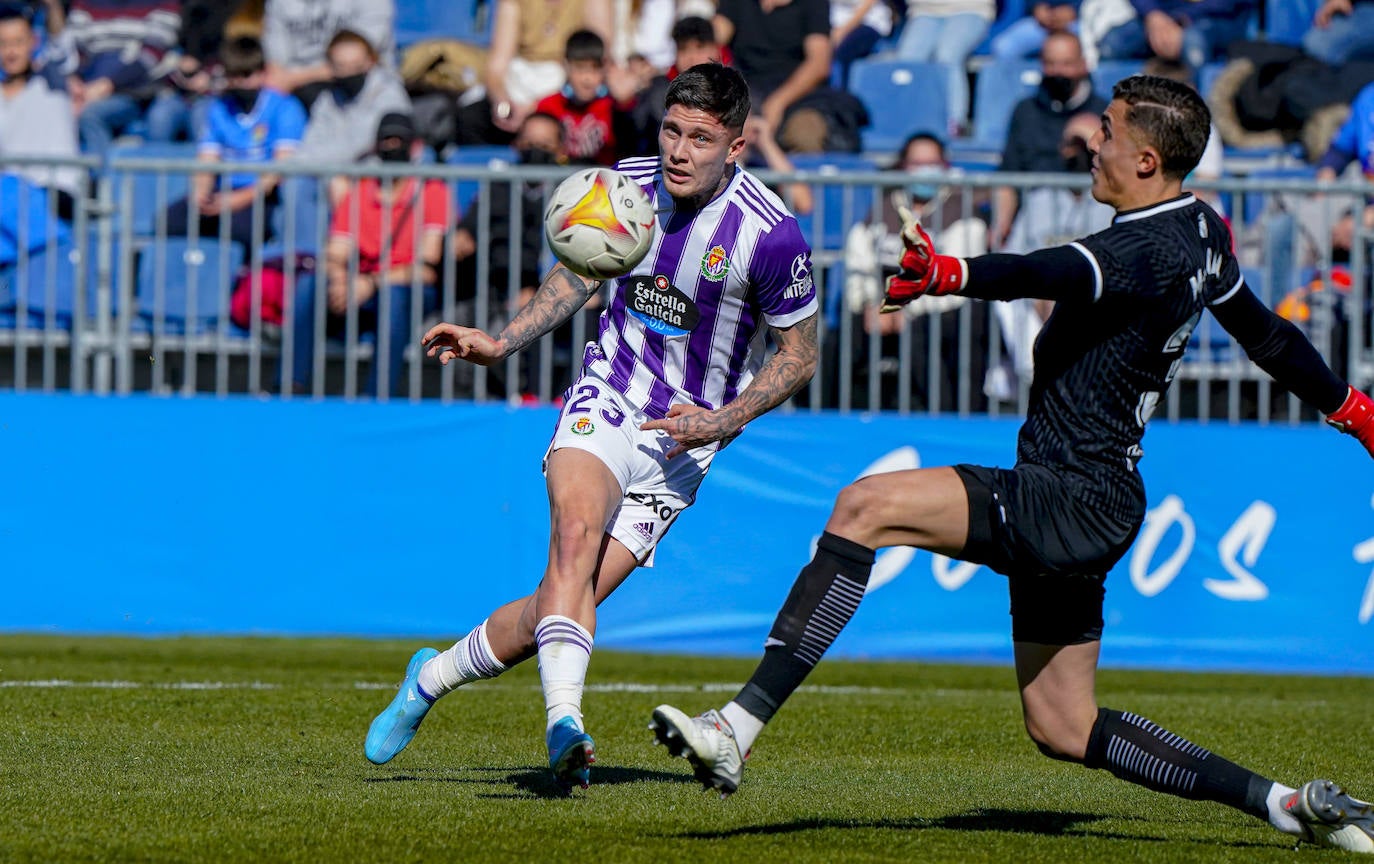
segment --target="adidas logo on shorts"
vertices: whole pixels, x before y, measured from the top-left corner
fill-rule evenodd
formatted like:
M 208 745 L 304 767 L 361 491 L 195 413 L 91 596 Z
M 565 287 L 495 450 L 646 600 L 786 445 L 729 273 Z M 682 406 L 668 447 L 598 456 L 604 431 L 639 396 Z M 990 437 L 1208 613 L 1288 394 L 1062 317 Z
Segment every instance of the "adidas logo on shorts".
M 638 522 L 631 524 L 635 531 L 646 541 L 652 541 L 653 537 L 653 522 Z

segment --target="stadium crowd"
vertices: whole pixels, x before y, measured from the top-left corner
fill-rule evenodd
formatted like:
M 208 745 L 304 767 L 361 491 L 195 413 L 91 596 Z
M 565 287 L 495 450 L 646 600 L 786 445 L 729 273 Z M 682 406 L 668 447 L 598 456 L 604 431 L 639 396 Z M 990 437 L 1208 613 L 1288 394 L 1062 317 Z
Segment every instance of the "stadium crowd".
M 728 63 L 743 72 L 753 98 L 747 164 L 783 172 L 826 165 L 893 172 L 895 178 L 843 226 L 844 302 L 831 305 L 830 320 L 847 308 L 866 337 L 853 349 L 856 374 L 893 356 L 880 345 L 903 326 L 901 316 L 876 317 L 875 288 L 894 266 L 894 208 L 915 204 L 944 241 L 972 253 L 1024 250 L 1105 227 L 1111 213 L 1071 190 L 1006 187 L 968 195 L 918 179 L 923 171 L 1087 172 L 1086 132 L 1116 78 L 1143 69 L 1194 83 L 1214 111 L 1213 140 L 1195 178 L 1274 173 L 1296 178 L 1374 177 L 1374 129 L 1358 106 L 1374 102 L 1374 0 L 1279 2 L 1256 0 L 833 0 L 430 0 L 394 4 L 388 0 L 143 0 L 9 0 L 0 4 L 0 158 L 93 156 L 191 153 L 207 167 L 180 199 L 162 203 L 158 232 L 168 237 L 227 235 L 242 266 L 250 249 L 282 240 L 282 200 L 322 201 L 329 228 L 317 269 L 333 333 L 350 303 L 372 314 L 389 285 L 393 392 L 410 328 L 393 313 L 431 312 L 444 271 L 454 271 L 462 302 L 476 295 L 477 202 L 417 189 L 376 189 L 342 177 L 315 183 L 266 173 L 222 174 L 213 163 L 456 162 L 503 147 L 518 164 L 603 164 L 656 151 L 664 92 L 678 71 L 707 60 Z M 1374 229 L 1374 208 L 1355 198 L 1317 219 L 1309 199 L 1274 197 L 1244 220 L 1261 226 L 1258 240 L 1237 237 L 1261 247 L 1273 304 L 1302 324 L 1318 291 L 1339 286 L 1362 232 Z M 64 232 L 92 189 L 74 166 L 44 166 L 30 162 L 0 169 L 0 273 Z M 525 184 L 522 225 L 510 226 L 509 187 L 492 196 L 488 291 L 507 285 L 514 260 L 525 291 L 538 284 L 543 185 Z M 989 399 L 1006 398 L 1027 371 L 1029 346 L 1047 309 L 1025 304 L 998 310 L 1005 362 L 977 371 Z M 795 182 L 780 190 L 799 216 L 811 214 L 821 190 Z M 912 305 L 906 320 L 929 315 L 951 325 L 957 303 Z M 422 238 L 382 227 L 411 213 L 421 203 Z M 263 295 L 263 324 L 280 325 L 280 297 Z M 408 244 L 406 259 L 382 266 L 379 251 Z M 1226 218 L 1243 204 L 1214 194 L 1210 200 Z M 361 265 L 340 276 L 340 258 L 361 253 Z M 290 386 L 308 387 L 309 378 L 297 363 Z M 313 310 L 313 281 L 296 298 Z M 297 239 L 319 230 L 298 217 Z M 236 324 L 250 315 L 237 299 Z M 530 390 L 528 379 L 501 389 Z

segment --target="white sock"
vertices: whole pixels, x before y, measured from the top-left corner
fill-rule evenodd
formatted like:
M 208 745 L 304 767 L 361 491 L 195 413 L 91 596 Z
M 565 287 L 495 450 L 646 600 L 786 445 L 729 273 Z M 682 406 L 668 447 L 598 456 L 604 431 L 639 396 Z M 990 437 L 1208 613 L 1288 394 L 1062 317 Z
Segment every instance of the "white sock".
M 732 728 L 742 757 L 747 755 L 752 747 L 753 743 L 764 727 L 764 722 L 751 714 L 735 702 L 731 701 L 720 712 Z
M 1283 807 L 1282 801 L 1297 790 L 1275 781 L 1266 797 L 1266 806 L 1268 813 L 1268 820 L 1275 828 L 1287 834 L 1298 836 L 1303 836 L 1305 832 L 1300 822 Z
M 449 649 L 432 658 L 423 665 L 418 676 L 419 685 L 426 695 L 436 699 L 467 683 L 500 675 L 507 667 L 495 657 L 485 631 L 487 622 L 485 620 Z
M 593 645 L 593 639 L 590 633 L 576 621 L 561 615 L 549 615 L 539 621 L 535 629 L 535 637 L 538 648 L 538 664 L 546 704 L 547 726 L 551 727 L 564 716 L 572 716 L 580 729 L 582 725 L 581 702 L 586 674 Z

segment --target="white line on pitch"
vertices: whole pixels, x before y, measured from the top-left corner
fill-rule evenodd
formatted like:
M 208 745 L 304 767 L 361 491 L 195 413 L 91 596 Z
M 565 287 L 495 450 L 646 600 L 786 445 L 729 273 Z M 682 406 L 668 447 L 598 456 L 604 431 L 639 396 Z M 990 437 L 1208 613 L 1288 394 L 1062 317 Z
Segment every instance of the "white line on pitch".
M 99 689 L 120 690 L 143 689 L 195 691 L 240 690 L 273 690 L 284 689 L 284 685 L 266 682 L 230 682 L 208 681 L 164 682 L 143 682 L 120 680 L 98 681 L 79 681 L 60 679 L 39 679 L 35 680 L 0 680 L 0 688 L 69 689 Z M 742 683 L 724 682 L 694 685 L 653 684 L 630 682 L 607 682 L 586 684 L 586 691 L 606 693 L 661 693 L 736 692 L 742 687 Z M 805 692 L 839 695 L 860 694 L 886 694 L 904 692 L 904 688 L 892 688 L 826 685 L 805 685 L 798 689 Z M 354 682 L 351 689 L 388 691 L 396 689 L 396 683 Z M 536 691 L 541 688 L 537 685 L 505 685 L 483 681 L 479 686 L 484 689 L 527 690 Z

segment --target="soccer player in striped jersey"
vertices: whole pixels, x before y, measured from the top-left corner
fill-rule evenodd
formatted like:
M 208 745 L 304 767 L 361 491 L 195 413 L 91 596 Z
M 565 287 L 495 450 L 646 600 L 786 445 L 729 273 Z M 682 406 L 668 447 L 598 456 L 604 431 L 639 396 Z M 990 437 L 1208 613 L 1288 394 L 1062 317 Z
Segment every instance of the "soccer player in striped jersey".
M 1228 229 L 1211 208 L 1182 190 L 1182 180 L 1197 163 L 1209 135 L 1210 112 L 1194 90 L 1164 78 L 1135 75 L 1118 83 L 1093 140 L 1092 195 L 1117 210 L 1112 226 L 1077 242 L 1024 255 L 989 255 L 966 259 L 936 254 L 918 223 L 908 223 L 900 272 L 888 284 L 888 304 L 893 310 L 921 295 L 958 294 L 989 301 L 1028 297 L 1057 301 L 1037 343 L 1027 418 L 1019 434 L 1017 464 L 1009 470 L 966 465 L 865 476 L 841 492 L 812 561 L 802 570 L 771 629 L 762 661 L 741 692 L 724 709 L 693 717 L 667 704 L 656 709 L 650 727 L 673 754 L 687 756 L 700 780 L 725 794 L 737 789 L 744 759 L 759 732 L 833 642 L 861 601 L 878 547 L 904 544 L 987 565 L 1009 578 L 1015 663 L 1027 733 L 1046 756 L 1107 770 L 1122 779 L 1177 796 L 1221 802 L 1265 820 L 1280 830 L 1315 843 L 1374 853 L 1374 810 L 1329 781 L 1313 781 L 1295 789 L 1253 773 L 1129 711 L 1098 707 L 1094 689 L 1101 634 L 1105 575 L 1130 547 L 1145 517 L 1144 487 L 1137 470 L 1145 424 L 1170 384 L 1194 327 L 1206 308 L 1236 338 L 1257 365 L 1374 453 L 1374 402 L 1336 376 L 1298 330 L 1265 307 L 1242 281 Z
M 588 785 L 594 746 L 582 723 L 581 699 L 595 628 L 595 609 L 637 566 L 650 563 L 655 546 L 695 494 L 716 452 L 749 422 L 785 401 L 809 380 L 817 362 L 817 306 L 809 250 L 795 219 L 777 197 L 737 165 L 750 106 L 747 87 L 737 71 L 705 63 L 679 74 L 669 89 L 659 138 L 661 157 L 624 160 L 617 168 L 638 182 L 656 204 L 657 224 L 652 248 L 633 272 L 612 281 L 597 340 L 586 347 L 581 375 L 569 388 L 544 465 L 551 510 L 550 557 L 535 593 L 501 606 L 447 652 L 425 647 L 413 656 L 396 699 L 373 721 L 365 743 L 366 758 L 384 764 L 408 744 L 433 701 L 465 683 L 497 675 L 517 663 L 537 655 L 546 706 L 546 740 L 551 770 L 562 783 Z M 496 337 L 474 328 L 442 323 L 424 335 L 429 354 L 445 364 L 456 359 L 487 365 L 501 361 L 567 320 L 602 286 L 559 265 L 549 272 L 535 296 Z M 770 333 L 778 350 L 765 352 Z

